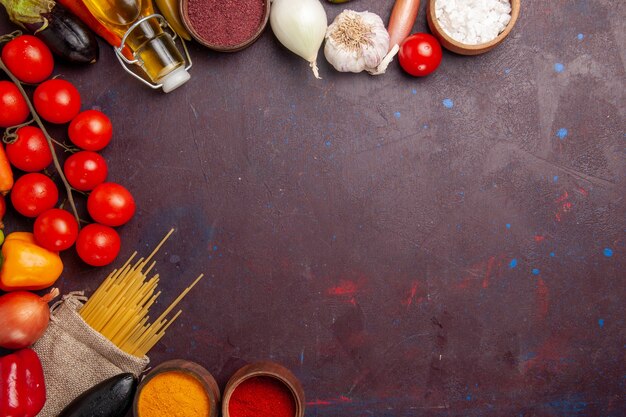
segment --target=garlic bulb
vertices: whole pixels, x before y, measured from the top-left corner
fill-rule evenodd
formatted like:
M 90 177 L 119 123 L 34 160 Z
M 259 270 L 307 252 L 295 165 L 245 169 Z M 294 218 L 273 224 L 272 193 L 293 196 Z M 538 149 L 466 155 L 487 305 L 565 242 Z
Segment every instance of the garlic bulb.
M 358 73 L 366 70 L 374 75 L 378 73 L 377 68 L 387 54 L 389 47 L 389 35 L 382 20 L 378 15 L 368 12 L 358 12 L 351 10 L 345 10 L 338 15 L 326 31 L 324 53 L 327 60 L 337 71 Z

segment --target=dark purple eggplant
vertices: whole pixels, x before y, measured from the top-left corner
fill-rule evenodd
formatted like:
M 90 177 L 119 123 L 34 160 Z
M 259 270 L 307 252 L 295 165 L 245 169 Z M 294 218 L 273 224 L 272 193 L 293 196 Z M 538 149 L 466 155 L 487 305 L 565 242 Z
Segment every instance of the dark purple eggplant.
M 5 7 L 11 21 L 33 33 L 45 43 L 54 54 L 71 63 L 83 64 L 96 62 L 99 54 L 99 47 L 95 36 L 87 26 L 79 19 L 62 6 L 50 0 L 0 0 Z
M 131 373 L 123 373 L 108 379 L 96 385 L 82 394 L 73 401 L 60 413 L 58 417 L 92 417 L 97 415 L 99 417 L 123 417 L 131 407 L 137 386 L 137 380 Z

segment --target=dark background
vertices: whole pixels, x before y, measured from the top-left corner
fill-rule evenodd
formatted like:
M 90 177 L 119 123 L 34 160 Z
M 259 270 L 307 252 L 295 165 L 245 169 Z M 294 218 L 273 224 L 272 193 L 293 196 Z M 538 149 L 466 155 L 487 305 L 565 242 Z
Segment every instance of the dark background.
M 56 65 L 56 73 L 78 85 L 85 108 L 101 108 L 114 121 L 114 139 L 105 152 L 111 179 L 127 186 L 137 199 L 138 215 L 120 230 L 123 244 L 118 266 L 136 249 L 145 255 L 172 226 L 178 229 L 157 258 L 165 305 L 201 272 L 208 274 L 183 303 L 184 314 L 150 355 L 153 365 L 172 358 L 189 358 L 207 367 L 222 385 L 244 363 L 268 358 L 286 365 L 301 379 L 307 395 L 307 416 L 596 416 L 625 416 L 624 273 L 626 248 L 624 82 L 626 2 L 608 0 L 532 1 L 522 3 L 521 17 L 509 38 L 493 52 L 473 58 L 446 53 L 439 71 L 424 79 L 409 78 L 394 63 L 386 75 L 378 77 L 335 73 L 320 54 L 321 81 L 314 79 L 306 63 L 280 46 L 269 29 L 252 47 L 235 54 L 217 54 L 193 44 L 192 81 L 169 96 L 146 88 L 123 72 L 109 47 L 102 43 L 99 63 L 84 68 Z M 64 292 L 83 289 L 90 293 L 113 268 L 87 268 L 71 250 L 63 254 L 66 268 L 59 285 Z M 393 1 L 362 0 L 349 3 L 350 8 L 375 12 L 387 20 Z M 10 211 L 6 219 L 8 231 L 30 229 L 33 224 Z M 330 21 L 345 7 L 325 4 Z M 424 1 L 415 31 L 426 30 Z M 2 32 L 14 30 L 2 14 Z

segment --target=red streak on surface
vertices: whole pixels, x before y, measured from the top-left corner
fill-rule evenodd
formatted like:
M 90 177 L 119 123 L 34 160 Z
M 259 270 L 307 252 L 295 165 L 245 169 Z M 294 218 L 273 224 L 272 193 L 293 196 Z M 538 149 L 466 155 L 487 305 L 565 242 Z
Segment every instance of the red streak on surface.
M 488 260 L 487 262 L 485 274 L 482 284 L 482 288 L 487 288 L 489 285 L 490 276 L 491 276 L 493 268 L 495 264 L 495 260 L 496 260 L 495 256 L 491 256 Z
M 535 235 L 534 238 L 535 242 L 539 243 L 545 240 L 545 237 L 541 235 Z
M 358 288 L 357 284 L 352 281 L 342 280 L 338 286 L 329 288 L 326 292 L 330 295 L 341 296 L 353 295 L 357 292 Z
M 549 308 L 549 289 L 543 280 L 540 277 L 537 282 L 536 292 L 537 302 L 537 314 L 539 318 L 544 319 L 547 315 Z
M 307 406 L 323 405 L 324 406 L 331 405 L 335 403 L 340 403 L 338 402 L 347 403 L 351 402 L 353 401 L 349 398 L 344 396 L 341 396 L 335 399 L 329 399 L 325 400 L 317 399 L 306 403 Z
M 572 203 L 568 201 L 569 195 L 567 191 L 566 191 L 559 197 L 555 201 L 559 206 L 555 215 L 556 222 L 560 222 L 565 214 L 572 210 Z
M 331 401 L 325 400 L 313 400 L 315 401 L 310 401 L 306 403 L 307 406 L 324 405 L 331 405 L 332 403 Z
M 488 288 L 494 278 L 498 277 L 502 268 L 504 256 L 501 254 L 498 255 L 490 256 L 487 260 L 476 263 L 466 269 L 466 274 L 461 281 L 456 284 L 454 288 L 465 289 L 472 287 L 477 287 Z
M 582 187 L 578 186 L 577 189 L 584 197 L 588 197 L 589 193 L 589 192 Z
M 559 203 L 564 201 L 568 199 L 569 195 L 567 191 L 566 191 L 554 201 L 556 202 L 554 203 Z
M 403 299 L 402 304 L 408 307 L 412 304 L 419 286 L 419 282 L 415 281 L 412 284 L 408 297 L 404 300 Z

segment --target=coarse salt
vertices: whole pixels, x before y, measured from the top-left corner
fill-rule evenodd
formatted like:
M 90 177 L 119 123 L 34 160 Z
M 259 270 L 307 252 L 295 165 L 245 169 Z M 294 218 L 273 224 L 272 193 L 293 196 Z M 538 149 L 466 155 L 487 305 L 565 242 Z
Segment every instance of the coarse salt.
M 436 0 L 435 6 L 436 18 L 446 34 L 461 43 L 471 45 L 483 44 L 496 38 L 506 27 L 511 19 L 511 4 L 509 0 Z

